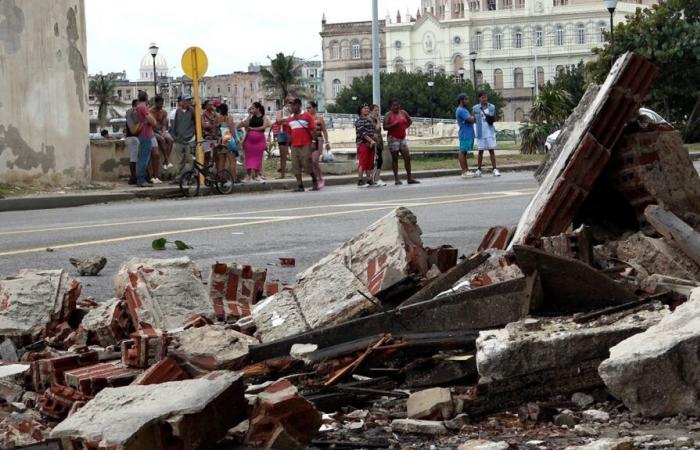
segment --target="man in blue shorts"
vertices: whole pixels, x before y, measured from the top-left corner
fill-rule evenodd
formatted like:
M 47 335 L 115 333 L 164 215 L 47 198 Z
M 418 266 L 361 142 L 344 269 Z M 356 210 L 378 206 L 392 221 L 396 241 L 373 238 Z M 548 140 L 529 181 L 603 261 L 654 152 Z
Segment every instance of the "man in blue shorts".
M 469 176 L 467 159 L 473 148 L 474 140 L 474 125 L 475 120 L 473 116 L 469 111 L 469 101 L 466 94 L 460 94 L 458 97 L 458 106 L 456 110 L 456 120 L 458 125 L 459 149 L 459 163 L 462 171 L 461 178 L 468 178 Z

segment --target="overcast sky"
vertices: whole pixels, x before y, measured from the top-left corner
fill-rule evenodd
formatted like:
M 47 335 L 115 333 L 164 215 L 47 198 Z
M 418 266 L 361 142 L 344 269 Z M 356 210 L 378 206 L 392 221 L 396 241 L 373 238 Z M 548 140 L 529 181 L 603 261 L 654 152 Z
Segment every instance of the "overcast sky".
M 173 75 L 181 75 L 180 59 L 185 49 L 191 46 L 199 46 L 207 53 L 209 64 L 207 75 L 223 74 L 246 69 L 250 62 L 266 63 L 268 55 L 273 56 L 278 52 L 293 53 L 303 58 L 321 59 L 321 17 L 325 11 L 328 23 L 371 20 L 371 0 L 303 0 L 295 2 L 288 0 L 218 0 L 196 1 L 170 0 L 122 0 L 118 2 L 106 2 L 102 0 L 86 0 L 88 63 L 89 73 L 126 71 L 131 80 L 138 78 L 139 65 L 151 42 L 155 42 L 166 59 Z M 413 16 L 419 7 L 420 0 L 379 0 L 379 17 L 383 20 L 388 10 L 394 18 L 398 7 L 403 17 L 409 10 Z

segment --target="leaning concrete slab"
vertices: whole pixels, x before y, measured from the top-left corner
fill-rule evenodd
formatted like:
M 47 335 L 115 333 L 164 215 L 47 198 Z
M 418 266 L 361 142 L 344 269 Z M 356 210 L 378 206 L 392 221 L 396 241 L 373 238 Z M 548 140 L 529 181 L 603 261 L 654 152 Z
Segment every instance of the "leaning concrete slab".
M 182 327 L 189 318 L 195 315 L 213 316 L 213 310 L 201 277 L 201 271 L 188 257 L 169 259 L 148 259 L 134 258 L 121 265 L 115 277 L 116 297 L 126 300 L 130 315 L 137 329 L 155 328 L 165 331 Z
M 104 347 L 115 345 L 120 341 L 127 338 L 133 330 L 133 324 L 126 308 L 126 304 L 122 301 L 117 299 L 113 299 L 98 305 L 98 306 L 87 313 L 81 322 L 81 326 L 88 334 L 90 341 Z
M 647 310 L 632 310 L 606 316 L 594 321 L 581 324 L 572 319 L 528 319 L 508 324 L 505 328 L 481 332 L 477 341 L 477 367 L 481 382 L 507 379 L 572 365 L 578 362 L 606 358 L 611 347 L 631 336 L 647 329 L 661 320 L 669 311 L 660 305 L 643 305 Z
M 582 119 L 571 124 L 572 128 L 559 154 L 518 223 L 511 245 L 535 244 L 541 237 L 561 234 L 570 226 L 575 215 L 610 160 L 611 149 L 615 146 L 629 120 L 634 117 L 658 72 L 657 68 L 641 56 L 628 52 L 619 58 Z
M 214 372 L 203 378 L 152 385 L 134 385 L 125 387 L 105 389 L 76 413 L 59 424 L 51 433 L 51 438 L 62 438 L 67 448 L 72 448 L 71 440 L 86 448 L 107 448 L 121 450 L 164 449 L 176 444 L 178 448 L 197 449 L 209 448 L 224 436 L 226 431 L 244 419 L 247 403 L 244 398 L 244 385 L 240 374 L 232 372 Z
M 17 276 L 0 280 L 0 336 L 4 336 L 31 340 L 36 338 L 50 326 L 66 320 L 74 309 L 81 290 L 80 284 L 76 281 L 69 278 L 63 270 L 33 270 L 25 269 L 19 271 Z
M 694 416 L 700 415 L 700 289 L 694 289 L 688 301 L 676 308 L 674 312 L 666 316 L 656 325 L 641 333 L 621 342 L 610 350 L 610 358 L 604 361 L 599 368 L 599 372 L 610 392 L 625 403 L 630 410 L 649 416 L 675 416 L 679 414 Z

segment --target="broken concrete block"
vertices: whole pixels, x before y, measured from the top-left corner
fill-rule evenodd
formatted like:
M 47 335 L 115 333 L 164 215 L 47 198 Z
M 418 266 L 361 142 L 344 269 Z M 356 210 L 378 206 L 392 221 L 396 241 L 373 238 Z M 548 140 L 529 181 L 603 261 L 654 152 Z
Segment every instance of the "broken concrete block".
M 144 385 L 159 384 L 167 382 L 187 380 L 191 378 L 188 373 L 181 368 L 174 359 L 170 357 L 166 357 L 152 366 L 137 377 L 132 384 L 137 385 Z
M 455 414 L 455 408 L 450 390 L 445 388 L 431 388 L 411 394 L 407 401 L 407 415 L 409 419 L 432 419 L 447 420 L 452 418 Z
M 258 344 L 257 340 L 247 335 L 228 329 L 221 325 L 210 325 L 203 327 L 189 329 L 177 334 L 173 339 L 171 354 L 177 358 L 187 362 L 201 369 L 210 371 L 222 369 L 233 370 L 241 367 L 247 359 L 249 345 Z
M 628 438 L 617 439 L 611 438 L 602 439 L 580 446 L 572 446 L 566 447 L 566 450 L 632 450 L 635 448 L 632 440 Z
M 133 325 L 125 304 L 121 301 L 117 299 L 111 299 L 90 310 L 85 316 L 81 322 L 81 327 L 88 332 L 89 340 L 94 342 L 102 347 L 107 347 L 116 344 L 122 340 L 127 339 L 133 330 Z
M 28 414 L 13 413 L 0 422 L 0 448 L 5 449 L 9 449 L 31 445 L 44 441 L 49 433 L 49 429 L 34 418 Z
M 199 268 L 187 257 L 170 259 L 146 259 L 134 258 L 121 265 L 115 277 L 116 294 L 118 298 L 125 299 L 133 322 L 137 329 L 160 329 L 165 331 L 182 327 L 193 315 L 199 314 L 210 317 L 214 313 L 202 280 Z
M 129 340 L 122 341 L 121 350 L 121 359 L 123 364 L 129 367 L 140 368 L 147 368 L 161 360 L 167 355 L 169 336 L 158 330 L 147 328 L 148 329 L 137 331 L 132 333 Z
M 582 412 L 582 417 L 588 421 L 605 423 L 610 420 L 610 416 L 608 412 L 592 409 L 590 409 Z
M 48 389 L 39 397 L 38 402 L 39 410 L 43 415 L 59 421 L 65 419 L 74 408 L 77 403 L 83 405 L 91 399 L 92 397 L 79 392 L 74 388 L 58 385 L 53 385 Z
M 623 401 L 630 410 L 649 416 L 674 416 L 680 414 L 693 416 L 700 415 L 700 335 L 700 289 L 694 289 L 688 301 L 676 308 L 674 312 L 664 317 L 659 323 L 645 331 L 621 342 L 610 350 L 610 357 L 599 366 L 599 373 L 611 394 Z
M 606 358 L 611 347 L 631 336 L 641 332 L 658 323 L 669 311 L 660 305 L 654 305 L 651 309 L 631 313 L 627 311 L 602 317 L 595 321 L 580 325 L 572 319 L 540 319 L 535 326 L 526 321 L 513 323 L 502 329 L 481 331 L 476 342 L 477 352 L 477 367 L 481 382 L 507 379 L 546 370 L 569 366 L 579 362 Z
M 8 364 L 6 365 L 0 365 L 0 398 L 9 403 L 20 401 L 25 391 L 22 385 L 22 377 L 30 370 L 30 365 L 24 364 Z
M 592 244 L 593 240 L 591 228 L 583 225 L 573 231 L 560 234 L 556 236 L 546 236 L 541 238 L 541 248 L 546 252 L 555 255 L 579 260 L 589 265 L 593 263 L 593 249 Z
M 93 350 L 80 353 L 76 353 L 34 360 L 31 364 L 32 383 L 34 392 L 42 392 L 54 384 L 65 385 L 65 380 L 64 375 L 66 371 L 96 364 L 98 361 L 98 352 Z
M 431 267 L 436 266 L 439 270 L 440 273 L 445 273 L 456 266 L 459 254 L 459 250 L 449 245 L 444 245 L 434 248 L 428 247 L 426 249 L 428 257 L 428 266 Z
M 592 396 L 584 393 L 578 392 L 572 395 L 571 400 L 576 405 L 581 409 L 583 409 L 591 405 L 596 401 Z
M 458 450 L 506 450 L 510 447 L 508 443 L 504 441 L 496 442 L 485 440 L 470 440 L 458 446 Z
M 120 387 L 128 385 L 142 372 L 138 370 L 122 367 L 118 364 L 112 363 L 101 363 L 95 365 L 69 370 L 64 373 L 65 384 L 88 396 L 94 396 L 101 390 L 107 387 Z
M 19 271 L 17 276 L 0 280 L 0 336 L 15 338 L 23 344 L 30 343 L 40 335 L 57 324 L 67 320 L 74 309 L 82 287 L 77 281 L 72 279 L 62 270 L 31 270 L 25 269 Z
M 274 441 L 281 439 L 296 443 L 304 448 L 310 444 L 313 437 L 318 431 L 321 425 L 321 413 L 317 411 L 313 404 L 302 397 L 288 380 L 279 380 L 265 389 L 257 398 L 250 420 L 250 426 L 246 439 L 246 443 L 261 446 L 265 448 L 280 448 L 272 446 Z M 277 430 L 283 428 L 284 434 Z
M 85 259 L 70 258 L 69 261 L 73 266 L 77 268 L 80 276 L 97 276 L 101 270 L 105 267 L 108 260 L 104 257 L 97 256 Z
M 234 322 L 239 319 L 250 315 L 252 306 L 262 299 L 267 274 L 267 270 L 255 268 L 249 265 L 217 263 L 212 266 L 209 281 L 209 296 L 217 318 L 221 321 L 230 321 Z
M 648 205 L 644 212 L 644 216 L 657 232 L 680 249 L 697 264 L 700 264 L 700 235 L 690 226 L 673 213 L 662 208 L 657 205 Z
M 143 448 L 156 449 L 168 448 L 172 446 L 194 450 L 210 448 L 225 435 L 227 431 L 245 418 L 246 404 L 243 394 L 244 388 L 241 375 L 233 372 L 214 372 L 203 378 L 144 386 L 140 385 L 105 389 L 78 411 L 59 424 L 51 433 L 51 438 L 61 438 L 67 444 L 72 441 L 87 448 L 139 449 Z
M 438 435 L 446 434 L 449 432 L 441 421 L 420 420 L 408 419 L 396 419 L 391 422 L 391 428 L 393 432 L 400 433 L 415 434 Z
M 517 265 L 513 264 L 506 252 L 502 250 L 492 249 L 489 253 L 488 259 L 459 280 L 455 283 L 451 292 L 458 292 L 463 289 L 458 286 L 464 286 L 467 281 L 469 288 L 474 288 L 481 287 L 514 279 L 523 276 L 523 272 Z
M 482 240 L 476 251 L 480 252 L 491 249 L 498 250 L 506 250 L 514 231 L 514 229 L 502 226 L 494 226 L 489 229 Z

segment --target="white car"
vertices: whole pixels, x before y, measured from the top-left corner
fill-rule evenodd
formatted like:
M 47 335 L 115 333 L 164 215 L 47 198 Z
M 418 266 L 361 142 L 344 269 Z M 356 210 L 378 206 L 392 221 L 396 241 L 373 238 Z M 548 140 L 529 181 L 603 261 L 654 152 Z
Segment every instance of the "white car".
M 659 114 L 652 110 L 647 108 L 639 108 L 639 114 L 637 119 L 640 123 L 640 126 L 644 127 L 649 123 L 657 125 L 664 123 L 668 123 Z M 547 136 L 545 144 L 545 152 L 549 152 L 559 135 L 562 130 L 558 130 Z

